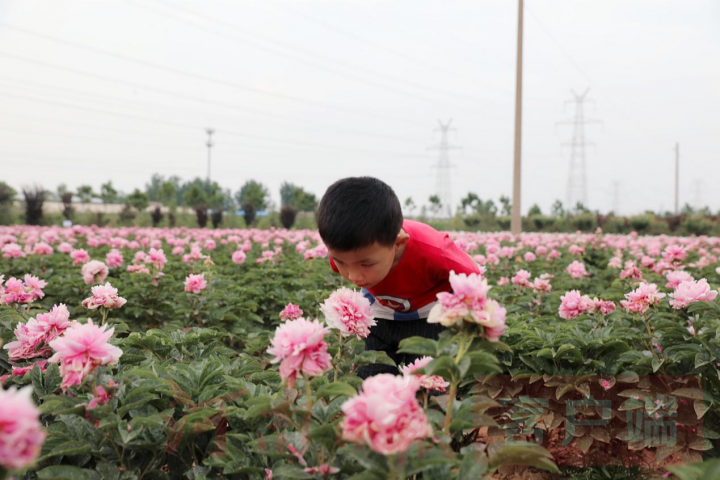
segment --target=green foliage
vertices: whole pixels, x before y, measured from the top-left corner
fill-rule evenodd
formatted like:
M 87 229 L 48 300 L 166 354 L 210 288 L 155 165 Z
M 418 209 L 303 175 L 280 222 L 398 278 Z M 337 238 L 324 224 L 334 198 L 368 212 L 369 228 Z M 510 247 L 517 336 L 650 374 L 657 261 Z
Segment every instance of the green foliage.
M 238 204 L 242 206 L 248 204 L 252 205 L 256 211 L 267 209 L 267 205 L 269 194 L 267 188 L 260 183 L 253 180 L 248 180 L 236 194 L 236 200 Z
M 144 211 L 148 207 L 149 203 L 148 195 L 144 193 L 138 189 L 136 189 L 130 194 L 125 197 L 125 202 L 134 208 L 139 212 Z

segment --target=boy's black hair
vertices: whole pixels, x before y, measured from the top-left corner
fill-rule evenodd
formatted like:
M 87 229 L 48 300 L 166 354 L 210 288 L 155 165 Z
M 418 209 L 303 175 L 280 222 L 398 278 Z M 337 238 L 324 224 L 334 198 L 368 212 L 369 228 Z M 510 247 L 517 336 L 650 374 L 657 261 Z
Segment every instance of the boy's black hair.
M 337 181 L 328 188 L 320 202 L 316 216 L 319 233 L 327 247 L 340 251 L 350 251 L 370 246 L 376 242 L 384 246 L 392 246 L 402 228 L 403 218 L 400 202 L 391 187 L 382 181 L 372 177 L 349 177 Z

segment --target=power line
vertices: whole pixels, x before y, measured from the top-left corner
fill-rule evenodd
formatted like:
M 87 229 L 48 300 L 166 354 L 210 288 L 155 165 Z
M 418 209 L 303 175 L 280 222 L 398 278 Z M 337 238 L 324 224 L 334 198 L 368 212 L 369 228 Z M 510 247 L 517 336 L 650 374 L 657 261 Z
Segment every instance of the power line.
M 388 48 L 387 45 L 381 45 L 356 34 L 343 29 L 334 24 L 310 15 L 306 13 L 277 2 L 270 2 L 277 6 L 282 8 L 294 14 L 319 25 L 324 28 L 340 34 L 366 45 L 370 46 L 392 56 L 402 58 L 412 63 L 420 65 L 424 69 L 430 68 L 452 76 L 457 76 L 457 73 L 449 71 L 442 67 L 434 65 L 419 57 L 416 57 L 403 52 Z M 511 93 L 504 89 L 489 85 L 482 85 L 486 88 L 505 93 Z M 477 85 L 478 83 L 474 78 L 472 82 Z
M 243 113 L 252 113 L 262 115 L 274 119 L 298 124 L 306 128 L 310 128 L 305 124 L 316 125 L 325 129 L 332 129 L 338 132 L 405 142 L 416 144 L 416 140 L 410 138 L 400 137 L 346 128 L 313 121 L 305 121 L 277 115 L 259 110 L 250 109 L 237 105 L 225 102 L 217 102 L 199 97 L 193 97 L 194 100 L 212 105 L 239 111 Z M 75 95 L 99 99 L 105 99 L 127 105 L 128 99 L 106 95 L 94 94 L 84 91 L 51 85 L 24 79 L 13 79 L 22 83 L 23 87 L 27 85 L 35 85 L 41 87 L 59 91 L 68 92 Z M 176 108 L 164 104 L 143 100 L 132 99 L 132 102 L 151 105 L 153 109 L 162 108 Z M 199 112 L 187 111 L 196 115 Z M 169 96 L 172 92 L 164 92 Z M 4 78 L 0 76 L 0 81 Z
M 346 62 L 308 50 L 258 34 L 249 32 L 235 24 L 184 9 L 164 0 L 156 0 L 169 8 L 204 20 L 231 29 L 234 35 L 239 31 L 246 35 L 274 45 L 331 63 L 342 67 L 364 72 L 371 75 L 418 89 L 434 93 L 462 98 L 464 100 L 470 100 L 478 102 L 484 102 L 484 100 L 467 95 L 421 84 L 410 80 L 398 77 Z M 251 43 L 250 45 L 268 51 L 267 47 Z M 220 34 L 221 33 L 199 25 L 194 26 L 201 28 Z M 392 88 L 392 91 L 405 94 L 405 91 Z M 383 88 L 389 87 L 372 83 L 371 85 Z M 174 15 L 173 19 L 180 21 L 186 21 Z M 165 14 L 154 8 L 154 13 Z M 127 0 L 135 6 L 140 6 L 135 2 Z M 149 9 L 146 4 L 141 7 Z M 303 62 L 305 60 L 294 59 Z M 422 98 L 433 101 L 433 99 Z
M 140 120 L 156 123 L 179 128 L 198 130 L 203 130 L 200 126 L 177 122 L 151 118 L 142 116 L 109 111 L 92 107 L 88 107 L 69 104 L 52 100 L 40 99 L 23 95 L 13 94 L 0 91 L 0 95 L 23 99 L 34 102 L 53 104 L 61 107 L 82 110 L 125 118 Z M 400 157 L 421 158 L 419 155 L 403 152 L 393 152 L 359 148 L 350 148 L 339 145 L 326 145 L 266 136 L 243 133 L 222 129 L 222 132 L 229 135 L 262 140 L 285 143 L 293 145 L 325 149 L 337 149 L 345 151 L 349 150 L 373 154 L 389 154 Z
M 275 98 L 297 102 L 316 107 L 346 112 L 369 117 L 406 123 L 414 120 L 405 119 L 356 110 L 351 108 L 329 104 L 321 101 L 272 92 L 228 81 L 213 78 L 180 70 L 170 67 L 161 66 L 110 52 L 103 51 L 92 47 L 77 47 L 86 49 L 125 60 L 132 63 L 140 64 L 173 73 L 185 75 L 201 80 L 252 93 L 259 94 Z M 116 83 L 121 83 L 166 94 L 167 91 L 159 88 L 136 84 L 132 82 L 122 81 L 85 71 L 28 58 L 6 52 L 0 52 L 0 55 L 22 61 L 52 68 L 59 69 Z M 198 99 L 188 95 L 183 95 L 187 98 Z M 182 94 L 176 92 L 171 95 L 177 96 Z

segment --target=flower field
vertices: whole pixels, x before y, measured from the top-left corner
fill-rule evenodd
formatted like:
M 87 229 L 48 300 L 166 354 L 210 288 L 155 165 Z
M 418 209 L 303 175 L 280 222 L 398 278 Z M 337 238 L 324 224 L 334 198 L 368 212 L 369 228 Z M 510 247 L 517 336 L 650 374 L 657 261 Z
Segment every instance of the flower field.
M 452 293 L 441 294 L 427 321 L 447 326 L 438 341 L 416 337 L 403 340 L 400 351 L 417 356 L 415 363 L 399 365 L 400 375 L 381 374 L 363 381 L 356 373 L 362 365 L 394 362 L 382 352 L 365 351 L 363 340 L 375 324 L 368 301 L 330 268 L 318 232 L 298 230 L 235 230 L 0 226 L 0 478 L 121 480 L 160 479 L 356 479 L 655 478 L 720 479 L 720 280 L 720 238 L 587 234 L 563 234 L 451 233 L 451 238 L 483 267 L 483 275 L 451 275 Z

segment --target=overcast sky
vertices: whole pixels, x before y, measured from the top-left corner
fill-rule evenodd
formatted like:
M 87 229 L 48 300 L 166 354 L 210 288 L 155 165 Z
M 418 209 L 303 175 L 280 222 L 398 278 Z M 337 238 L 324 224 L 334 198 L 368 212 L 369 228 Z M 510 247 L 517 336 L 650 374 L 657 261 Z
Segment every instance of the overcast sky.
M 293 182 L 320 196 L 330 183 L 348 175 L 373 175 L 391 184 L 402 201 L 409 196 L 422 205 L 436 190 L 437 152 L 427 148 L 440 142 L 436 121 L 452 119 L 451 143 L 463 149 L 451 151 L 453 204 L 471 190 L 484 199 L 511 195 L 512 181 L 517 0 L 0 0 L 0 178 L 18 189 L 36 182 L 54 191 L 58 184 L 99 186 L 108 180 L 125 192 L 144 185 L 155 172 L 189 179 L 207 174 L 206 127 L 215 128 L 211 178 L 234 192 L 249 178 L 267 184 L 277 204 L 282 181 Z M 588 207 L 605 211 L 615 208 L 622 214 L 673 208 L 675 142 L 681 142 L 680 201 L 720 209 L 720 15 L 719 0 L 527 0 L 525 22 L 523 154 L 523 212 L 536 202 L 546 212 L 555 199 L 566 200 L 570 160 L 571 126 L 557 123 L 573 116 L 572 93 L 590 89 L 584 115 L 602 122 L 585 126 L 585 137 L 595 145 L 586 149 Z

